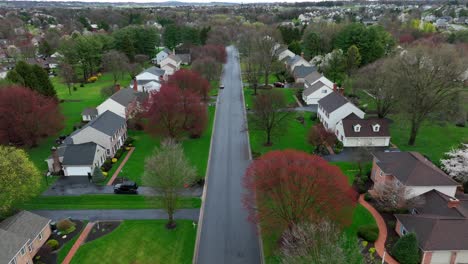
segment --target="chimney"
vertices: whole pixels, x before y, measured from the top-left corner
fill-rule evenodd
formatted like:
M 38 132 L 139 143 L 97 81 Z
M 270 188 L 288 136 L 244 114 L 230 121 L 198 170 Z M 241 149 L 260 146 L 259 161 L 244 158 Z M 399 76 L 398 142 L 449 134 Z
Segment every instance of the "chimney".
M 344 89 L 343 85 L 340 89 L 341 96 L 342 95 L 344 95 Z
M 459 205 L 460 201 L 458 199 L 454 198 L 450 198 L 448 202 L 448 208 L 455 208 Z
M 51 154 L 53 162 L 52 165 L 52 169 L 54 173 L 60 172 L 61 168 L 61 166 L 59 158 L 56 147 L 52 147 L 51 150 Z
M 173 52 L 172 52 L 174 56 L 175 54 L 175 48 L 173 48 Z
M 121 89 L 120 84 L 116 83 L 115 86 L 115 92 L 116 92 L 120 91 L 120 87 Z
M 138 90 L 138 84 L 136 78 L 134 78 L 133 81 L 133 89 L 136 93 Z
M 333 83 L 333 91 L 336 92 L 337 90 L 337 84 L 335 83 Z
M 301 57 L 304 58 L 304 52 L 301 52 Z

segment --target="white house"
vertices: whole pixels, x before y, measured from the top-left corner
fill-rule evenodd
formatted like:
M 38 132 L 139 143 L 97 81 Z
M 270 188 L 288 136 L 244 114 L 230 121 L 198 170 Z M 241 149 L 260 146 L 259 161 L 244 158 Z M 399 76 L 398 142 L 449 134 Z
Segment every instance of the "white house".
M 165 70 L 166 75 L 172 75 L 175 71 L 179 70 L 181 65 L 182 61 L 178 56 L 173 54 L 169 54 L 166 58 L 161 61 L 160 65 L 161 69 Z
M 277 51 L 278 59 L 280 61 L 281 61 L 286 58 L 291 58 L 295 56 L 295 54 L 293 52 L 286 48 L 282 49 L 281 49 Z
M 70 145 L 66 147 L 64 155 L 62 162 L 62 166 L 63 170 L 65 176 L 84 176 L 91 175 L 96 167 L 99 168 L 103 164 L 107 157 L 105 149 L 101 146 L 93 142 L 89 142 L 87 143 Z
M 159 64 L 172 53 L 168 48 L 165 48 L 159 52 L 156 56 L 156 57 L 152 59 L 153 64 L 161 65 Z
M 99 116 L 107 111 L 110 111 L 126 119 L 127 119 L 128 107 L 142 95 L 133 89 L 126 88 L 118 91 L 111 96 L 102 103 L 96 108 Z
M 96 108 L 86 108 L 82 111 L 81 116 L 82 114 L 82 121 L 87 122 L 88 122 L 92 120 L 98 116 L 98 112 Z
M 287 59 L 286 65 L 288 69 L 292 72 L 294 71 L 295 67 L 302 65 L 307 66 L 313 66 L 301 56 L 297 55 L 296 55 L 288 60 Z
M 389 145 L 390 141 L 390 135 L 388 123 L 387 119 L 367 119 L 351 118 L 355 115 L 352 115 L 339 121 L 336 127 L 335 134 L 338 140 L 342 142 L 344 147 L 384 147 Z
M 333 92 L 333 87 L 336 85 L 321 74 L 315 71 L 308 75 L 304 79 L 304 88 L 302 96 L 303 101 L 308 105 L 314 105 L 318 104 L 318 101 L 323 98 L 329 94 Z
M 139 92 L 144 92 L 159 91 L 159 90 L 161 86 L 161 82 L 164 78 L 165 74 L 164 70 L 154 66 L 145 70 L 136 76 L 132 85 L 131 84 L 131 88 L 135 89 L 135 80 L 136 82 L 136 90 Z
M 325 128 L 335 133 L 337 123 L 346 117 L 352 114 L 356 115 L 358 118 L 363 119 L 365 115 L 363 111 L 350 102 L 350 101 L 337 91 L 334 91 L 329 94 L 318 101 L 318 108 L 317 115 L 320 121 L 321 121 Z

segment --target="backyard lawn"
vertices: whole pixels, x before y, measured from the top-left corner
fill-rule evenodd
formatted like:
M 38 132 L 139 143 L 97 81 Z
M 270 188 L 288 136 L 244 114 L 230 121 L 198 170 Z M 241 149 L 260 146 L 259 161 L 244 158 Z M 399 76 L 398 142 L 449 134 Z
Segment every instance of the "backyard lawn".
M 155 201 L 144 196 L 140 195 L 125 195 L 103 194 L 101 195 L 62 196 L 39 196 L 26 203 L 21 204 L 18 208 L 28 210 L 38 210 L 42 209 L 53 210 L 61 210 L 68 209 L 66 210 L 85 209 L 155 209 L 164 208 L 161 200 Z M 180 197 L 178 208 L 199 208 L 201 204 L 201 199 L 197 197 Z
M 151 136 L 143 131 L 133 131 L 129 130 L 129 136 L 135 139 L 134 143 L 135 150 L 123 168 L 119 176 L 125 177 L 141 184 L 141 180 L 144 170 L 144 160 L 153 153 L 154 149 L 160 145 L 160 138 Z M 209 109 L 209 116 L 210 122 L 208 128 L 200 138 L 196 139 L 192 139 L 188 138 L 181 142 L 185 153 L 190 162 L 196 167 L 199 177 L 203 178 L 205 175 L 210 145 L 213 121 L 214 117 L 215 107 L 211 106 Z
M 101 263 L 125 264 L 130 263 L 146 264 L 159 263 L 171 264 L 188 263 L 192 263 L 196 233 L 196 229 L 192 225 L 192 221 L 182 220 L 177 221 L 177 228 L 173 230 L 169 230 L 165 228 L 166 220 L 128 220 L 124 222 L 111 233 L 82 245 L 72 260 L 72 263 L 82 264 Z

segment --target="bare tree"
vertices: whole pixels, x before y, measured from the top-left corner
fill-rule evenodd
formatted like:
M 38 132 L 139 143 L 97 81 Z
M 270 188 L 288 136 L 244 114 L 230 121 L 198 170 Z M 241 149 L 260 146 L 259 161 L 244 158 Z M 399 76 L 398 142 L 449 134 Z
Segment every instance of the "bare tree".
M 104 70 L 108 72 L 112 73 L 114 84 L 116 84 L 119 78 L 120 75 L 121 77 L 127 68 L 128 70 L 129 61 L 128 57 L 123 53 L 115 50 L 110 50 L 103 55 L 102 60 Z
M 425 201 L 419 196 L 415 197 L 412 191 L 404 185 L 399 183 L 395 181 L 390 181 L 386 182 L 376 183 L 373 188 L 372 193 L 373 198 L 377 201 L 378 206 L 383 209 L 389 210 L 408 209 L 420 205 Z
M 67 85 L 69 92 L 70 96 L 71 94 L 71 86 L 76 82 L 77 78 L 77 76 L 73 66 L 67 63 L 61 63 L 59 69 L 59 75 L 64 83 Z
M 262 73 L 262 68 L 261 64 L 262 60 L 261 57 L 262 55 L 257 48 L 257 43 L 256 39 L 258 33 L 254 30 L 250 29 L 246 29 L 243 34 L 240 38 L 240 50 L 243 55 L 244 59 L 243 61 L 245 66 L 245 70 L 244 68 L 246 78 L 249 84 L 254 90 L 254 95 L 257 95 L 257 90 L 260 77 Z
M 267 29 L 263 30 L 264 31 L 257 32 L 256 45 L 256 49 L 258 53 L 259 57 L 258 57 L 261 68 L 264 78 L 264 85 L 268 87 L 269 81 L 269 77 L 273 69 L 274 64 L 277 60 L 277 54 L 276 50 L 277 41 L 275 35 L 275 31 Z
M 158 197 L 151 197 L 148 199 L 161 199 L 164 207 L 168 214 L 169 220 L 166 226 L 168 228 L 175 228 L 176 226 L 173 216 L 177 208 L 177 204 L 179 200 L 179 191 L 187 184 L 191 184 L 196 176 L 196 171 L 194 167 L 190 165 L 184 154 L 182 147 L 174 141 L 170 139 L 166 139 L 162 143 L 160 148 L 156 148 L 153 154 L 145 160 L 145 170 L 143 178 L 143 181 L 146 186 L 149 186 L 161 191 L 162 196 Z
M 260 93 L 254 98 L 253 105 L 253 110 L 252 117 L 254 128 L 260 130 L 264 131 L 266 136 L 266 140 L 265 145 L 269 146 L 273 144 L 271 140 L 272 135 L 286 128 L 284 124 L 291 112 L 286 109 L 287 105 L 284 95 L 281 91 L 273 90 Z

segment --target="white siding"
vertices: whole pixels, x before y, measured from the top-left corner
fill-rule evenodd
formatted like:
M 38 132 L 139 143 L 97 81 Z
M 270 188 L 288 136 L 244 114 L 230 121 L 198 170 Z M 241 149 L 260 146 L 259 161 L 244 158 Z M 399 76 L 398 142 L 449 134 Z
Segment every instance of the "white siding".
M 160 64 L 169 54 L 164 51 L 159 52 L 156 56 L 156 60 L 157 64 Z
M 434 264 L 450 264 L 451 254 L 452 254 L 451 251 L 434 251 L 432 254 L 431 262 L 429 263 Z
M 322 87 L 313 93 L 307 96 L 303 96 L 303 100 L 305 101 L 307 105 L 311 105 L 318 104 L 318 101 L 329 94 L 333 91 L 333 89 L 327 86 L 324 86 Z
M 468 251 L 458 251 L 457 254 L 455 262 L 457 264 L 464 264 L 468 263 Z
M 321 119 L 322 123 L 326 124 L 326 128 L 331 131 L 335 132 L 337 123 L 350 114 L 353 113 L 362 119 L 364 118 L 365 114 L 364 112 L 349 102 L 337 109 L 331 113 L 330 112 L 328 118 L 325 113 L 319 107 L 318 112 L 319 115 Z
M 407 188 L 411 189 L 411 195 L 412 197 L 421 195 L 434 189 L 449 196 L 454 197 L 456 192 L 457 186 L 407 186 Z
M 357 147 L 366 146 L 371 147 L 388 146 L 390 142 L 390 137 L 346 137 L 344 133 L 344 130 L 342 121 L 339 121 L 336 127 L 335 134 L 336 135 L 338 140 L 342 142 L 344 147 Z
M 284 59 L 286 57 L 294 57 L 295 55 L 294 53 L 289 50 L 286 50 L 282 52 L 278 55 L 278 60 L 280 61 Z
M 127 107 L 123 106 L 112 99 L 110 98 L 109 98 L 106 100 L 97 107 L 98 115 L 100 115 L 104 113 L 104 112 L 108 110 L 124 118 L 126 118 L 126 108 Z

